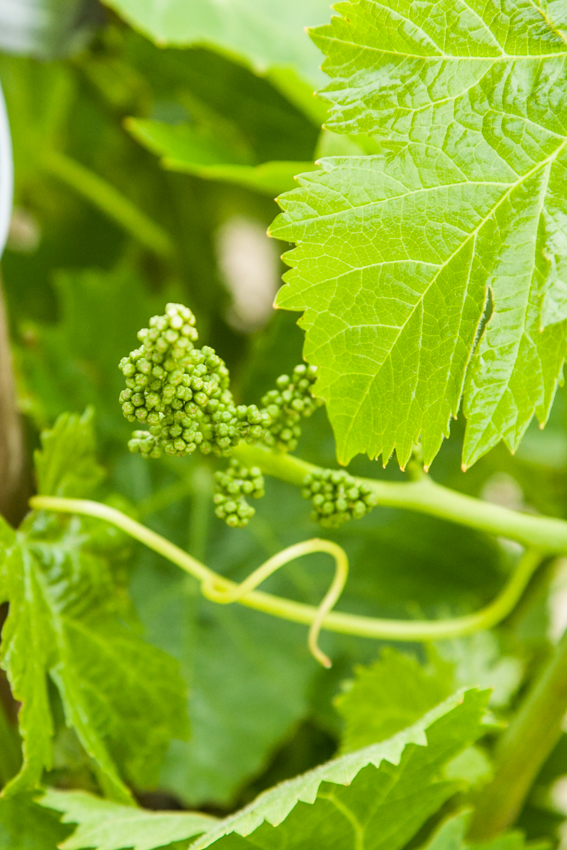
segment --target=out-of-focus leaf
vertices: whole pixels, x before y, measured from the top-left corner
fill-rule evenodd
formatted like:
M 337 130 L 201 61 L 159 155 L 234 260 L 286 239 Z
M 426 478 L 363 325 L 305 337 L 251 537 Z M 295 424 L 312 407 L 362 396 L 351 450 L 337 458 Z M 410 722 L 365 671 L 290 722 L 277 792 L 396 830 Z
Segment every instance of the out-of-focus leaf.
M 79 850 L 86 847 L 102 850 L 121 850 L 126 847 L 135 850 L 148 850 L 167 845 L 175 841 L 200 835 L 214 825 L 216 819 L 199 813 L 159 813 L 121 805 L 81 792 L 63 792 L 49 789 L 41 799 L 41 805 L 64 813 L 63 823 L 76 823 L 81 824 L 73 835 L 60 845 L 61 850 Z
M 466 841 L 466 835 L 472 814 L 468 809 L 450 817 L 440 825 L 429 841 L 423 846 L 421 850 L 471 850 L 482 847 L 483 850 L 523 850 L 526 846 L 525 836 L 520 831 L 508 832 L 480 845 Z M 529 847 L 535 850 L 547 850 L 551 846 L 546 842 L 536 845 L 530 843 Z
M 237 184 L 272 197 L 293 187 L 295 175 L 312 167 L 312 163 L 298 162 L 268 162 L 255 165 L 235 161 L 236 152 L 224 146 L 221 139 L 188 124 L 172 125 L 160 122 L 130 119 L 126 125 L 134 137 L 161 158 L 161 165 L 170 170 L 184 172 L 206 179 Z
M 195 0 L 189 5 L 183 0 L 167 0 L 160 2 L 153 0 L 105 0 L 108 4 L 132 25 L 160 45 L 186 46 L 203 45 L 237 56 L 262 73 L 273 67 L 290 67 L 311 83 L 316 84 L 320 78 L 318 66 L 320 62 L 316 51 L 305 33 L 305 26 L 313 26 L 328 19 L 330 8 L 329 0 L 288 0 L 283 4 L 273 0 L 241 0 L 220 6 L 211 0 Z
M 101 20 L 96 4 L 91 0 L 4 0 L 0 6 L 0 51 L 22 55 L 30 55 L 43 59 L 50 59 L 73 53 L 81 49 L 93 33 L 96 22 Z
M 35 803 L 29 793 L 23 793 L 11 798 L 0 799 L 0 850 L 56 850 L 60 844 L 70 832 L 70 828 L 61 824 L 58 817 L 53 813 Z
M 438 645 L 439 656 L 453 666 L 454 674 L 453 687 L 477 686 L 492 689 L 490 701 L 491 707 L 500 708 L 507 706 L 521 683 L 523 672 L 523 665 L 519 658 L 501 654 L 495 634 L 491 632 L 481 632 L 462 638 L 444 641 Z
M 190 741 L 172 741 L 162 770 L 161 785 L 193 807 L 205 804 L 229 805 L 245 781 L 259 772 L 272 752 L 309 711 L 309 691 L 317 670 L 307 650 L 304 629 L 239 608 L 222 607 L 200 600 L 194 582 L 173 574 L 168 582 L 161 574 L 143 570 L 135 574 L 133 591 L 139 614 L 153 643 L 178 659 L 189 686 L 188 707 L 192 733 Z
M 108 563 L 97 551 L 83 522 L 74 517 L 63 519 L 41 513 L 30 515 L 18 536 L 4 523 L 1 528 L 1 550 L 0 599 L 9 602 L 9 612 L 3 629 L 2 660 L 15 698 L 22 703 L 19 718 L 24 757 L 22 769 L 5 790 L 11 793 L 38 785 L 44 768 L 51 767 L 53 722 L 48 691 L 48 675 L 59 691 L 68 725 L 73 726 L 82 745 L 94 761 L 107 794 L 126 801 L 130 799 L 123 777 L 144 787 L 155 781 L 165 746 L 174 735 L 186 735 L 185 689 L 175 661 L 145 642 L 122 623 Z M 89 419 L 72 417 L 62 421 L 47 438 L 37 463 L 51 474 L 43 474 L 44 489 L 48 481 L 55 489 L 72 480 L 72 495 L 82 495 L 77 477 L 70 478 L 60 458 L 64 440 L 73 445 L 92 446 L 92 438 L 84 431 L 90 427 Z M 86 485 L 91 487 L 93 462 L 88 464 L 83 453 L 81 464 L 87 471 Z M 69 465 L 77 464 L 76 454 L 69 453 Z
M 385 649 L 379 660 L 369 667 L 356 667 L 354 682 L 347 683 L 348 689 L 337 698 L 335 704 L 345 723 L 342 744 L 342 752 L 349 752 L 385 739 L 412 724 L 425 713 L 448 697 L 453 689 L 453 671 L 451 665 L 445 664 L 423 666 L 413 656 L 390 649 Z

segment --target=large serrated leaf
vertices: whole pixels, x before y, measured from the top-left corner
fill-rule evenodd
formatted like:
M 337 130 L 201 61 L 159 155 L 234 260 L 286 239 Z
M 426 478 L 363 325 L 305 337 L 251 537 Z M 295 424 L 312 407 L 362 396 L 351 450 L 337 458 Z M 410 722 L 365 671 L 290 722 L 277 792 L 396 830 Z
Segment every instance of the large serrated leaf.
M 485 711 L 488 694 L 475 689 L 456 694 L 428 713 L 416 723 L 388 740 L 343 756 L 267 791 L 245 809 L 215 824 L 190 846 L 195 850 L 200 850 L 212 846 L 223 848 L 285 848 L 327 847 L 331 845 L 339 850 L 355 850 L 360 847 L 398 850 L 419 828 L 462 784 L 444 776 L 444 765 L 486 731 Z M 92 811 L 77 804 L 77 794 L 49 793 L 44 804 L 66 813 L 65 822 L 78 822 L 79 828 L 66 845 L 72 850 L 95 846 L 97 850 L 119 850 L 121 843 L 96 843 L 89 826 L 92 822 Z M 133 828 L 129 837 L 129 846 L 143 840 L 143 835 Z M 166 827 L 172 829 L 179 824 L 179 815 L 171 815 Z M 144 850 L 152 850 L 160 844 L 141 843 Z M 163 812 L 164 836 L 168 816 Z
M 323 67 L 333 80 L 321 96 L 332 105 L 328 127 L 338 133 L 371 133 L 383 145 L 380 153 L 366 157 L 335 157 L 321 161 L 322 172 L 302 176 L 299 188 L 281 197 L 282 212 L 271 233 L 298 245 L 286 258 L 293 269 L 278 297 L 278 306 L 304 311 L 307 359 L 321 368 L 316 392 L 325 399 L 337 439 L 339 459 L 345 462 L 361 451 L 387 460 L 394 449 L 402 466 L 421 439 L 426 466 L 435 456 L 463 397 L 468 420 L 463 459 L 467 467 L 502 439 L 514 451 L 534 413 L 545 423 L 563 365 L 566 349 L 566 281 L 567 101 L 565 94 L 567 43 L 539 7 L 528 0 L 502 0 L 495 4 L 447 0 L 412 3 L 407 0 L 362 0 L 336 6 L 341 15 L 312 35 L 328 57 Z M 490 316 L 483 328 L 485 308 Z

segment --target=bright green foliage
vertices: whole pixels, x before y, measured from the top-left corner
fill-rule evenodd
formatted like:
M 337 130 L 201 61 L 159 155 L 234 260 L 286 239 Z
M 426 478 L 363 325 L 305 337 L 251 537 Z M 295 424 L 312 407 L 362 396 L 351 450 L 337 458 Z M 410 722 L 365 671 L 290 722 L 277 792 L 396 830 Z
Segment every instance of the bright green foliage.
M 362 0 L 337 6 L 340 15 L 312 35 L 328 57 L 323 67 L 333 80 L 322 95 L 332 106 L 327 126 L 335 132 L 374 135 L 381 147 L 375 156 L 323 159 L 321 172 L 301 176 L 299 188 L 281 198 L 283 213 L 272 227 L 273 236 L 298 243 L 287 259 L 293 269 L 278 297 L 278 306 L 303 312 L 307 359 L 321 368 L 316 393 L 325 399 L 338 443 L 338 457 L 345 462 L 360 451 L 387 460 L 394 449 L 404 467 L 416 442 L 421 439 L 426 467 L 433 460 L 463 397 L 468 422 L 462 461 L 468 467 L 501 439 L 514 452 L 534 412 L 542 424 L 546 421 L 565 357 L 565 265 L 567 112 L 564 88 L 567 44 L 537 4 L 521 0 L 504 0 L 495 6 L 461 0 L 427 0 L 423 2 Z
M 329 528 L 338 527 L 352 518 L 360 519 L 378 503 L 378 499 L 370 486 L 357 480 L 344 471 L 330 470 L 308 473 L 304 479 L 302 493 L 303 497 L 311 500 L 313 507 L 312 519 Z
M 414 722 L 433 707 L 448 697 L 453 688 L 453 670 L 451 664 L 422 665 L 415 658 L 392 649 L 385 649 L 379 660 L 369 667 L 357 667 L 355 680 L 347 683 L 344 692 L 336 698 L 335 704 L 345 723 L 342 742 L 342 752 L 349 752 L 389 737 Z
M 294 188 L 296 174 L 313 168 L 310 162 L 272 161 L 255 164 L 250 161 L 250 156 L 229 145 L 211 131 L 197 129 L 191 124 L 172 125 L 161 122 L 139 119 L 130 119 L 127 124 L 128 129 L 139 142 L 161 158 L 161 165 L 167 169 L 195 175 L 204 179 L 233 183 L 271 197 Z
M 2 641 L 2 662 L 15 697 L 20 702 L 19 725 L 23 741 L 23 767 L 7 787 L 10 794 L 39 784 L 44 768 L 51 768 L 53 725 L 47 678 L 53 680 L 62 701 L 67 724 L 73 726 L 84 749 L 94 761 L 103 789 L 111 796 L 124 800 L 131 799 L 122 777 L 142 786 L 153 783 L 169 738 L 187 734 L 184 687 L 175 662 L 146 643 L 123 625 L 105 549 L 113 543 L 74 517 L 59 521 L 56 515 L 39 513 L 30 515 L 18 535 L 3 521 L 0 529 L 1 599 L 10 603 Z M 97 470 L 92 454 L 91 417 L 71 415 L 59 420 L 36 459 L 43 492 L 82 495 L 77 470 L 84 470 L 86 489 L 93 483 L 93 470 Z M 68 446 L 67 467 L 64 462 L 64 446 Z
M 166 315 L 151 318 L 149 328 L 137 332 L 142 345 L 120 361 L 119 367 L 126 379 L 126 389 L 119 395 L 123 413 L 130 422 L 148 423 L 149 431 L 135 431 L 129 445 L 131 451 L 140 453 L 145 457 L 160 457 L 163 449 L 168 454 L 181 457 L 193 453 L 198 447 L 203 454 L 214 452 L 226 456 L 241 439 L 256 440 L 261 438 L 270 419 L 253 405 L 235 407 L 229 387 L 229 372 L 224 362 L 209 345 L 197 350 L 193 344 L 198 337 L 193 313 L 183 305 L 170 303 L 166 307 Z
M 310 417 L 321 403 L 311 395 L 311 389 L 316 380 L 317 368 L 301 364 L 295 367 L 291 376 L 282 375 L 276 379 L 276 389 L 268 391 L 262 398 L 262 404 L 270 418 L 270 424 L 263 441 L 270 447 L 276 447 L 282 450 L 292 450 L 296 447 L 301 431 L 299 423 L 302 417 Z
M 75 833 L 60 846 L 62 850 L 79 850 L 87 847 L 99 850 L 121 850 L 126 847 L 135 850 L 151 850 L 181 839 L 188 838 L 202 834 L 216 822 L 214 818 L 198 813 L 158 813 L 113 803 L 83 792 L 62 792 L 49 789 L 41 800 L 42 805 L 64 813 L 63 822 L 81 824 Z
M 157 4 L 151 0 L 107 0 L 108 4 L 133 25 L 161 45 L 169 44 L 177 46 L 196 44 L 205 44 L 232 53 L 248 62 L 258 70 L 265 71 L 270 68 L 290 68 L 310 81 L 319 79 L 318 70 L 319 60 L 317 54 L 304 35 L 304 28 L 326 20 L 329 13 L 329 3 L 325 0 L 289 0 L 284 6 L 275 0 L 244 0 L 236 5 L 219 6 L 211 0 L 193 0 L 190 7 L 182 0 L 170 0 Z
M 285 848 L 327 847 L 331 839 L 336 850 L 355 850 L 363 844 L 369 850 L 380 848 L 398 850 L 413 836 L 428 817 L 459 789 L 461 783 L 445 779 L 443 772 L 446 764 L 487 730 L 482 722 L 488 694 L 473 690 L 454 696 L 423 717 L 420 721 L 389 740 L 343 756 L 262 794 L 250 806 L 218 823 L 192 845 L 197 850 L 212 846 L 222 848 Z M 70 795 L 58 794 L 49 796 L 46 803 L 69 813 L 80 824 L 92 822 L 92 812 L 81 812 L 66 800 Z M 92 835 L 85 835 L 83 841 L 72 840 L 67 846 L 74 850 L 93 846 Z M 103 844 L 95 850 L 112 850 Z M 153 845 L 145 844 L 143 850 L 152 850 Z
M 246 468 L 233 459 L 230 463 L 228 470 L 215 472 L 215 489 L 214 502 L 216 506 L 215 513 L 219 518 L 224 519 L 229 527 L 245 527 L 256 511 L 246 501 L 247 495 L 257 499 L 264 495 L 264 480 L 261 471 L 258 467 Z

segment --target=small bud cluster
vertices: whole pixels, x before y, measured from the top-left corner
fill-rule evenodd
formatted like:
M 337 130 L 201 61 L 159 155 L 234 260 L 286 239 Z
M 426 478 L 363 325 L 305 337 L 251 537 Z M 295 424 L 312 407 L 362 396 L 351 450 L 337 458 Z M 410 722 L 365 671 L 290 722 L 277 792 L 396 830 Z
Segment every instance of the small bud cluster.
M 271 422 L 267 429 L 264 441 L 270 447 L 276 446 L 286 451 L 295 449 L 301 433 L 300 421 L 302 417 L 309 417 L 323 402 L 313 397 L 311 393 L 311 388 L 317 377 L 317 367 L 301 364 L 294 368 L 292 376 L 284 375 L 280 376 L 276 382 L 277 389 L 269 391 L 262 399 L 262 406 L 268 415 Z
M 223 360 L 208 345 L 199 349 L 193 346 L 198 337 L 193 313 L 183 305 L 169 303 L 165 315 L 152 317 L 150 327 L 139 332 L 138 337 L 142 345 L 121 360 L 119 366 L 126 379 L 126 388 L 120 395 L 123 413 L 129 421 L 147 424 L 150 431 L 135 431 L 129 445 L 130 451 L 139 452 L 145 457 L 159 457 L 163 451 L 171 455 L 184 456 L 192 453 L 198 448 L 204 454 L 229 455 L 233 447 L 243 439 L 250 441 L 262 439 L 270 422 L 269 414 L 253 405 L 235 407 L 229 387 L 229 372 Z
M 245 527 L 255 513 L 254 508 L 250 506 L 246 500 L 246 495 L 258 499 L 264 495 L 264 480 L 259 467 L 246 468 L 233 459 L 228 469 L 224 471 L 216 471 L 215 476 L 215 490 L 214 499 L 216 515 L 232 527 Z
M 303 497 L 311 500 L 314 509 L 311 517 L 314 521 L 318 521 L 322 526 L 331 528 L 336 527 L 353 518 L 360 519 L 378 503 L 378 499 L 370 486 L 354 478 L 344 471 L 323 470 L 319 472 L 310 473 L 304 478 L 302 493 Z

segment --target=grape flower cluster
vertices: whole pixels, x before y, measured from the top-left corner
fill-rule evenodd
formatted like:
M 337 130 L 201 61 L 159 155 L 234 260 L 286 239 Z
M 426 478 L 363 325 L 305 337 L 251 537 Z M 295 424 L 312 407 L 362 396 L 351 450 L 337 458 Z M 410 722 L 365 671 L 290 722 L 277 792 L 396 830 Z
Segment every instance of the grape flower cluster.
M 193 313 L 181 304 L 168 303 L 165 315 L 152 317 L 148 327 L 138 332 L 138 339 L 143 344 L 121 360 L 119 366 L 126 379 L 126 388 L 120 395 L 123 413 L 129 421 L 149 425 L 148 431 L 135 431 L 129 443 L 130 450 L 148 457 L 159 457 L 163 451 L 171 455 L 184 456 L 192 453 L 198 448 L 204 454 L 212 453 L 227 456 L 241 440 L 254 441 L 261 439 L 270 420 L 269 415 L 254 405 L 236 407 L 229 386 L 229 372 L 224 362 L 210 346 L 196 348 L 194 344 L 198 337 Z
M 150 318 L 149 326 L 137 333 L 141 345 L 120 361 L 119 367 L 124 375 L 126 387 L 119 396 L 123 412 L 128 421 L 146 426 L 147 430 L 135 430 L 128 445 L 130 450 L 148 458 L 160 457 L 163 452 L 182 457 L 197 451 L 228 457 L 241 441 L 260 443 L 279 451 L 294 450 L 301 433 L 301 419 L 310 416 L 323 402 L 312 395 L 312 388 L 317 376 L 317 367 L 302 364 L 295 367 L 291 375 L 280 375 L 275 387 L 263 396 L 260 408 L 255 405 L 235 405 L 231 391 L 229 371 L 221 357 L 210 346 L 196 347 L 198 337 L 193 312 L 182 304 L 168 303 L 164 314 Z M 303 495 L 312 501 L 314 511 L 312 516 L 324 526 L 335 527 L 349 519 L 363 517 L 376 503 L 376 497 L 369 486 L 359 482 L 345 472 L 328 470 L 309 474 L 303 484 Z M 260 498 L 264 493 L 264 481 L 259 467 L 247 468 L 232 458 L 228 468 L 215 474 L 215 513 L 231 527 L 244 527 L 255 513 L 245 497 Z
M 255 513 L 255 509 L 247 502 L 246 497 L 250 496 L 256 499 L 261 498 L 264 494 L 264 481 L 261 471 L 258 467 L 248 468 L 239 464 L 237 460 L 231 459 L 228 469 L 215 472 L 215 491 L 213 499 L 215 504 L 215 514 L 222 519 L 231 527 L 245 527 Z
M 303 482 L 302 494 L 304 498 L 311 500 L 313 508 L 311 518 L 325 527 L 332 528 L 338 527 L 350 519 L 360 519 L 378 503 L 378 499 L 371 486 L 354 478 L 344 471 L 332 470 L 322 470 L 307 474 Z
M 292 451 L 296 446 L 301 433 L 300 421 L 302 417 L 309 417 L 323 402 L 311 395 L 311 389 L 317 377 L 317 367 L 302 364 L 295 367 L 291 376 L 281 375 L 276 382 L 276 388 L 265 394 L 261 401 L 262 406 L 270 418 L 270 424 L 262 441 L 269 447 L 275 447 L 285 451 Z

